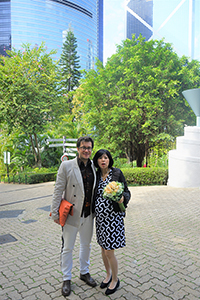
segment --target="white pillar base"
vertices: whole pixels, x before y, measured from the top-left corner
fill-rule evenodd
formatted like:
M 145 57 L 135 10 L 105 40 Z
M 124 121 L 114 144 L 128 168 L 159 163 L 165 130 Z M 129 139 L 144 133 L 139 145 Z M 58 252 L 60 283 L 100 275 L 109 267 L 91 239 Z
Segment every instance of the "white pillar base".
M 200 187 L 200 127 L 193 126 L 189 126 L 184 128 L 184 136 L 176 138 L 176 150 L 169 151 L 169 159 L 168 170 L 169 174 L 168 185 L 174 187 L 179 187 L 183 188 L 192 187 Z

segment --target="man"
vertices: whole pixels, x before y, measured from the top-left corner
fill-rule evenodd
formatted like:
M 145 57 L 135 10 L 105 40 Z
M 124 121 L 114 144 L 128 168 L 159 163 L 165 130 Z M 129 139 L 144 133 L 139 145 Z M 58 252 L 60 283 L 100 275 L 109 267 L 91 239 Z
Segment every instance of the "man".
M 80 238 L 80 250 L 79 254 L 80 268 L 80 279 L 84 281 L 89 285 L 93 287 L 97 285 L 94 279 L 90 277 L 89 268 L 90 261 L 89 260 L 93 230 L 92 203 L 93 193 L 96 181 L 96 175 L 95 168 L 92 161 L 90 159 L 91 154 L 94 143 L 91 137 L 80 137 L 77 141 L 77 146 L 78 156 L 74 159 L 62 162 L 58 171 L 54 192 L 52 206 L 52 219 L 59 225 L 59 216 L 58 212 L 62 196 L 64 191 L 64 198 L 73 204 L 73 216 L 68 215 L 66 223 L 62 228 L 62 240 L 63 242 L 61 256 L 61 268 L 63 275 L 62 295 L 66 297 L 71 294 L 71 285 L 72 255 L 72 251 L 73 251 L 77 233 L 79 232 Z

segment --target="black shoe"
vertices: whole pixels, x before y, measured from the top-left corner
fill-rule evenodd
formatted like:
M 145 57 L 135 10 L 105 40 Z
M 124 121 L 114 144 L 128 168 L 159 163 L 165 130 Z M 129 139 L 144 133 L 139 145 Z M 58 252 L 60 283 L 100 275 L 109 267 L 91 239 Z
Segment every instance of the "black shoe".
M 65 280 L 67 281 L 63 281 L 62 291 L 62 295 L 65 297 L 70 295 L 71 291 L 71 280 Z
M 115 287 L 116 288 L 110 289 L 108 287 L 105 293 L 106 295 L 110 295 L 114 293 L 115 293 L 115 292 L 119 286 L 120 284 L 119 278 Z
M 88 273 L 84 274 L 85 275 L 80 274 L 80 279 L 86 282 L 87 285 L 88 283 L 88 285 L 93 287 L 97 286 L 97 284 L 93 278 L 91 277 L 89 273 Z
M 105 283 L 102 281 L 100 285 L 101 290 L 102 289 L 105 288 L 109 285 L 112 280 L 112 276 L 111 276 L 109 281 L 106 283 Z

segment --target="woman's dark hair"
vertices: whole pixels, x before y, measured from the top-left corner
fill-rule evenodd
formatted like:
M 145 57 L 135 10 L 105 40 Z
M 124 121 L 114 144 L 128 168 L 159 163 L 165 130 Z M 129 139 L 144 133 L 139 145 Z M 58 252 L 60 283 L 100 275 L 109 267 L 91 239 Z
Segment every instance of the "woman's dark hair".
M 111 168 L 112 167 L 114 162 L 113 163 L 113 159 L 110 152 L 108 150 L 104 149 L 99 149 L 101 150 L 98 150 L 95 154 L 93 158 L 93 162 L 96 168 L 99 168 L 98 161 L 99 158 L 104 154 L 106 154 L 108 156 L 109 160 L 109 166 L 107 167 Z

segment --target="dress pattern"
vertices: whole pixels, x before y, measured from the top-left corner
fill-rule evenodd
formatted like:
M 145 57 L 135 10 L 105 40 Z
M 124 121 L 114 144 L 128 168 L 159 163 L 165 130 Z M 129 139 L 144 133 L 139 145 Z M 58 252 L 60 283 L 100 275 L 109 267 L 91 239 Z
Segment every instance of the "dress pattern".
M 124 218 L 124 212 L 120 212 L 116 213 L 113 208 L 111 201 L 103 198 L 103 190 L 106 185 L 111 181 L 112 177 L 112 171 L 111 169 L 105 181 L 102 180 L 102 178 L 100 179 L 97 191 L 97 196 L 95 202 L 96 226 L 96 235 L 98 244 L 103 248 L 107 250 L 111 250 L 124 247 L 125 245 L 125 232 L 123 216 Z

